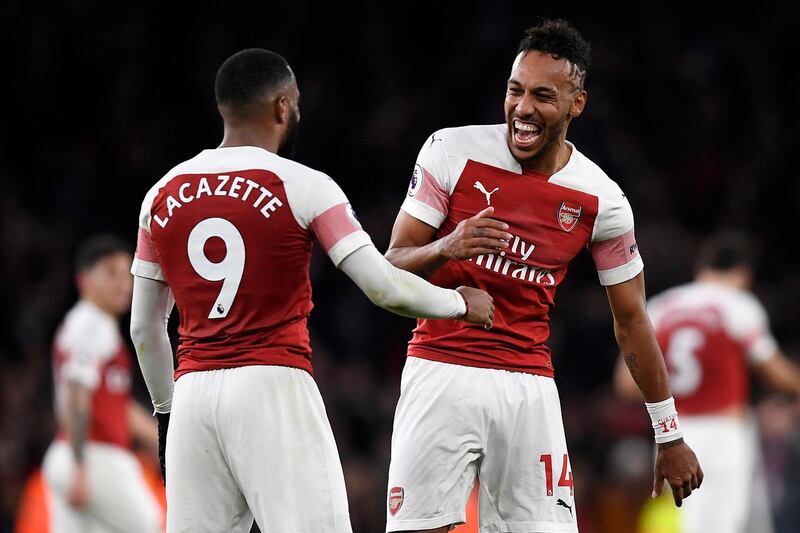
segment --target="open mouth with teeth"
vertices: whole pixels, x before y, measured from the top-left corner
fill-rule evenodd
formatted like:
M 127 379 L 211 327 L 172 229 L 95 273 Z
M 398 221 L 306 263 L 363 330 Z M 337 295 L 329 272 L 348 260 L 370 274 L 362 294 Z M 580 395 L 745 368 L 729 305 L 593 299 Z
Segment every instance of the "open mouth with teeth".
M 533 145 L 542 133 L 542 126 L 533 122 L 528 122 L 517 119 L 514 119 L 512 123 L 513 140 L 516 145 L 523 148 Z

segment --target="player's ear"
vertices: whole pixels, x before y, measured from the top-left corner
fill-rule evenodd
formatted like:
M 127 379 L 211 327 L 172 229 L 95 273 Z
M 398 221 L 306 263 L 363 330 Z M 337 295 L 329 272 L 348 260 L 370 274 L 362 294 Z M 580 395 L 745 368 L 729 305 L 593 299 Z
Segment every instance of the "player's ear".
M 275 104 L 275 119 L 278 124 L 283 124 L 288 122 L 291 112 L 289 99 L 284 95 L 277 97 Z
M 569 115 L 572 119 L 578 116 L 582 113 L 585 106 L 588 95 L 585 90 L 580 90 L 573 100 L 570 108 Z

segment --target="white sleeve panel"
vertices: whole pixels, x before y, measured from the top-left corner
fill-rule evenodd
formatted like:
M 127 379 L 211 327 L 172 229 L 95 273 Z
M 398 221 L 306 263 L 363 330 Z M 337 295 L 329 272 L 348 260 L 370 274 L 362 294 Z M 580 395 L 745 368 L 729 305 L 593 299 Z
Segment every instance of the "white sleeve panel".
M 726 312 L 726 326 L 731 337 L 742 345 L 751 363 L 763 362 L 777 354 L 778 346 L 770 330 L 767 313 L 759 301 L 752 294 L 741 292 L 730 304 L 725 306 Z
M 298 223 L 302 228 L 307 229 L 315 218 L 334 206 L 348 203 L 348 199 L 338 184 L 330 177 L 320 172 L 298 166 L 300 169 L 281 177 L 283 181 L 288 201 L 293 214 Z
M 466 311 L 465 301 L 457 291 L 438 287 L 413 274 L 396 268 L 383 257 L 374 246 L 370 245 L 361 248 L 347 257 L 341 264 L 342 271 L 352 279 L 372 302 L 382 308 L 403 316 L 421 318 L 456 318 L 462 316 Z
M 150 279 L 139 277 L 134 279 L 130 332 L 141 368 L 156 413 L 170 413 L 173 393 L 174 360 L 167 330 L 167 325 L 174 303 L 171 291 L 166 284 Z
M 449 210 L 449 198 L 456 185 L 452 178 L 449 166 L 449 160 L 445 145 L 445 141 L 437 135 L 442 135 L 437 132 L 425 141 L 419 153 L 412 175 L 406 197 L 401 209 L 410 215 L 436 228 L 440 227 L 446 217 Z
M 100 368 L 116 354 L 121 341 L 118 329 L 112 318 L 105 315 L 91 304 L 82 301 L 69 314 L 56 340 L 57 348 L 66 356 L 62 369 L 63 377 L 70 381 L 76 382 L 91 389 L 95 389 L 100 381 Z
M 611 182 L 613 186 L 606 194 L 601 195 L 598 199 L 598 213 L 595 222 L 591 242 L 594 243 L 601 242 L 624 234 L 634 229 L 634 219 L 631 207 L 627 199 L 621 190 L 615 183 Z
M 336 182 L 322 173 L 312 171 L 308 176 L 284 181 L 287 198 L 295 218 L 300 226 L 311 231 L 318 242 L 329 256 L 333 263 L 338 267 L 342 260 L 361 247 L 372 243 L 368 234 L 364 232 L 345 194 Z
M 590 248 L 598 273 L 601 284 L 607 286 L 618 284 L 630 280 L 641 272 L 645 268 L 635 239 L 634 228 L 634 219 L 631 207 L 627 199 L 617 185 L 612 182 L 613 187 L 607 195 L 598 198 L 598 212 L 594 225 Z

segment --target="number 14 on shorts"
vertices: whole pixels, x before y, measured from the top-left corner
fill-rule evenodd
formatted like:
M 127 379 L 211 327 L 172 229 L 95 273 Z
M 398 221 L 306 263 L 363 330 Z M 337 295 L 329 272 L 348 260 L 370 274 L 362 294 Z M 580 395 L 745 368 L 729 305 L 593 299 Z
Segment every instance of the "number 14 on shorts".
M 546 484 L 546 490 L 547 496 L 554 496 L 553 477 L 553 458 L 551 454 L 542 454 L 539 460 L 544 465 Z M 570 491 L 570 495 L 574 495 L 574 488 L 572 474 L 570 470 L 568 456 L 567 454 L 563 454 L 563 460 L 558 485 L 560 487 L 569 487 Z

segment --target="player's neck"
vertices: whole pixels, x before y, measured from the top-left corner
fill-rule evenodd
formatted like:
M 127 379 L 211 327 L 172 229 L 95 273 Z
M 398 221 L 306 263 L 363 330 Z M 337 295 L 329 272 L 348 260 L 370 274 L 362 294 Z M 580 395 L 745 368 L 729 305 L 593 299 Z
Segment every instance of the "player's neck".
M 261 148 L 273 153 L 277 153 L 280 143 L 280 136 L 274 132 L 261 128 L 249 126 L 247 127 L 229 127 L 225 126 L 224 135 L 219 148 L 246 146 L 252 146 Z
M 85 301 L 98 309 L 111 318 L 115 321 L 119 321 L 120 315 L 113 310 L 109 308 L 96 298 L 94 298 L 90 295 L 83 294 L 81 296 L 81 300 Z
M 712 270 L 707 270 L 699 272 L 695 279 L 700 283 L 713 284 L 741 290 L 746 290 L 746 285 L 744 280 L 739 276 L 733 273 L 729 274 L 724 272 L 720 272 Z
M 526 170 L 535 172 L 549 176 L 551 176 L 564 168 L 570 159 L 572 151 L 572 147 L 567 143 L 565 139 L 559 139 L 547 152 L 542 154 L 534 160 L 524 162 L 521 166 Z

